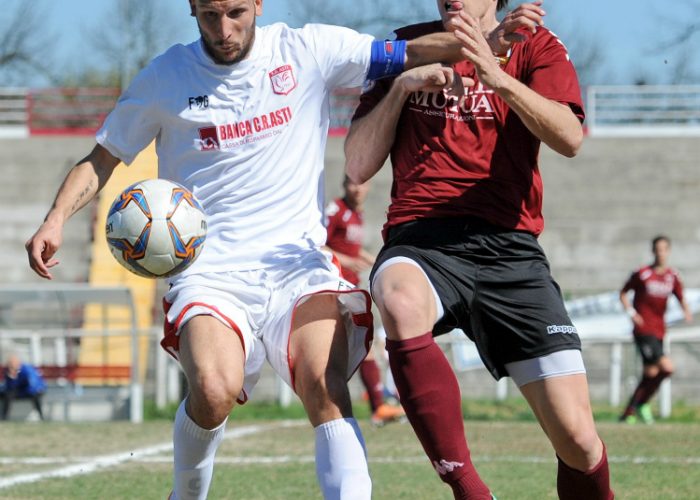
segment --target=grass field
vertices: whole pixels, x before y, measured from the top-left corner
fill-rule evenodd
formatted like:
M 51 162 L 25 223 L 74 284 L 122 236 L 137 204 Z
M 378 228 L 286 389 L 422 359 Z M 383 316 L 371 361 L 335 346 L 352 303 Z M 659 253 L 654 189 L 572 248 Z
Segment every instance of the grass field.
M 101 424 L 23 423 L 3 423 L 0 427 L 0 499 L 165 499 L 171 485 L 171 422 L 162 418 L 137 425 L 121 422 Z M 281 419 L 269 414 L 253 418 L 254 408 L 229 421 L 227 437 L 218 452 L 210 499 L 320 499 L 315 477 L 313 458 L 313 431 L 303 419 Z M 661 423 L 651 426 L 629 426 L 602 420 L 598 428 L 608 447 L 614 488 L 619 499 L 700 499 L 700 423 L 685 422 Z M 481 474 L 500 499 L 554 499 L 556 460 L 536 422 L 526 419 L 510 418 L 506 421 L 467 420 L 465 424 L 474 460 Z M 429 465 L 408 424 L 394 424 L 375 429 L 361 419 L 367 444 L 375 499 L 451 499 L 449 489 L 439 481 Z M 294 409 L 285 416 L 301 413 Z

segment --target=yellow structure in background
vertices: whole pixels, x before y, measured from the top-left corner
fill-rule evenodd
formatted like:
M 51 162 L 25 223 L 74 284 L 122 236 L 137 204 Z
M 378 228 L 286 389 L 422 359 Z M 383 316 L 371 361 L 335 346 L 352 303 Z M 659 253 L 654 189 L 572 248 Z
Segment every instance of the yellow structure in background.
M 96 217 L 94 223 L 94 237 L 89 277 L 90 284 L 103 286 L 114 285 L 130 287 L 136 309 L 139 330 L 145 330 L 152 326 L 157 281 L 153 279 L 142 278 L 132 273 L 119 264 L 111 254 L 106 242 L 105 223 L 111 204 L 120 192 L 129 185 L 145 179 L 157 177 L 157 158 L 154 142 L 148 147 L 143 150 L 130 166 L 120 164 L 114 171 L 109 181 L 101 192 Z M 78 363 L 81 366 L 105 366 L 105 372 L 110 373 L 109 367 L 122 367 L 131 365 L 131 336 L 125 335 L 105 337 L 86 337 L 82 339 Z M 125 307 L 91 304 L 86 307 L 84 313 L 84 329 L 99 331 L 106 328 L 128 331 L 131 327 L 129 310 Z M 140 373 L 145 374 L 148 349 L 148 337 L 142 336 L 140 344 Z M 103 379 L 86 379 L 77 381 L 86 385 L 95 384 L 125 383 L 125 378 L 107 377 Z

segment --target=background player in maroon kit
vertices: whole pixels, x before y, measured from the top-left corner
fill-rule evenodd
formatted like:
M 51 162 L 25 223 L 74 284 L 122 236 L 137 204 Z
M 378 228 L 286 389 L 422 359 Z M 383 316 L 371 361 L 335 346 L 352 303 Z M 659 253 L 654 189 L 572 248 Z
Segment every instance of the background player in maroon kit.
M 375 261 L 375 257 L 363 248 L 364 234 L 363 208 L 371 183 L 356 184 L 346 176 L 343 183 L 344 196 L 334 200 L 326 206 L 327 247 L 334 253 L 341 265 L 341 275 L 348 281 L 357 286 L 360 282 L 360 273 L 369 270 Z M 359 375 L 368 395 L 372 424 L 381 425 L 398 419 L 405 414 L 402 408 L 386 403 L 384 397 L 384 387 L 381 381 L 380 370 L 375 358 L 373 349 L 370 349 L 366 358 L 359 366 Z
M 523 39 L 494 53 L 484 39 L 498 24 L 496 13 L 508 0 L 475 0 L 451 2 L 437 1 L 442 22 L 422 23 L 397 30 L 397 38 L 412 38 L 424 33 L 456 29 L 467 61 L 448 67 L 434 65 L 417 68 L 389 81 L 380 81 L 363 95 L 346 141 L 347 173 L 357 183 L 373 177 L 390 154 L 394 176 L 384 244 L 371 275 L 371 288 L 386 330 L 390 364 L 404 409 L 435 470 L 459 499 L 491 499 L 491 493 L 474 468 L 464 434 L 459 385 L 449 363 L 432 337 L 460 327 L 475 341 L 485 365 L 496 378 L 510 376 L 519 387 L 552 444 L 558 458 L 557 490 L 561 499 L 613 499 L 605 448 L 594 425 L 578 335 L 566 312 L 559 288 L 550 275 L 548 262 L 536 239 L 542 228 L 542 182 L 538 167 L 538 154 L 541 142 L 568 158 L 576 155 L 583 139 L 582 123 L 584 115 L 577 76 L 564 46 L 552 32 L 538 26 L 544 13 L 539 4 L 519 6 L 508 17 L 530 20 L 530 31 L 522 31 Z M 466 95 L 459 95 L 461 83 L 468 85 Z M 467 26 L 452 24 L 461 17 Z
M 683 286 L 676 270 L 667 266 L 670 252 L 670 239 L 665 236 L 658 236 L 652 240 L 652 251 L 655 261 L 650 265 L 644 266 L 633 273 L 620 291 L 620 301 L 632 320 L 634 339 L 643 361 L 643 375 L 620 419 L 629 423 L 635 423 L 637 414 L 644 423 L 653 423 L 653 416 L 648 402 L 658 389 L 663 380 L 672 375 L 674 369 L 671 359 L 663 353 L 663 340 L 666 331 L 664 317 L 666 310 L 668 297 L 672 294 L 678 299 L 682 307 L 686 322 L 692 322 L 692 314 L 688 304 L 683 295 Z M 628 291 L 633 291 L 633 303 L 629 304 Z

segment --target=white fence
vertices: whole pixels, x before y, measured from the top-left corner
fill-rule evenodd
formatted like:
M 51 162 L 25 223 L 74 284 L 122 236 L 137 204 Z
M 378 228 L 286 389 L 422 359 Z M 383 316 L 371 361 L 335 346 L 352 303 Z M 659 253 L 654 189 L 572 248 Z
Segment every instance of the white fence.
M 45 338 L 53 343 L 53 354 L 52 365 L 59 367 L 67 367 L 68 358 L 67 353 L 71 340 L 91 336 L 99 336 L 104 338 L 115 335 L 129 335 L 131 339 L 131 350 L 129 394 L 129 417 L 132 422 L 137 423 L 143 421 L 143 388 L 139 369 L 140 363 L 139 336 L 137 319 L 131 291 L 125 287 L 97 287 L 86 284 L 47 284 L 42 286 L 30 285 L 0 286 L 0 310 L 4 322 L 0 326 L 0 338 L 5 349 L 16 349 L 16 342 L 25 341 L 28 345 L 29 357 L 33 363 L 40 365 L 44 364 L 42 342 Z M 97 331 L 68 327 L 68 322 L 52 319 L 56 324 L 51 326 L 31 326 L 27 328 L 21 328 L 23 322 L 32 323 L 25 318 L 13 318 L 16 309 L 29 306 L 22 314 L 41 316 L 41 309 L 49 309 L 56 304 L 68 319 L 72 307 L 98 303 L 106 314 L 106 307 L 113 305 L 125 306 L 129 313 L 130 328 L 126 331 L 112 328 L 107 321 L 105 313 L 102 329 Z
M 700 136 L 700 85 L 672 86 L 589 86 L 585 93 L 588 132 L 592 137 L 663 137 Z M 87 133 L 96 129 L 115 101 L 118 93 L 118 89 L 50 89 L 32 90 L 24 88 L 0 88 L 0 137 L 26 137 L 35 133 Z M 348 126 L 357 101 L 358 93 L 355 89 L 336 92 L 332 98 L 331 127 L 333 133 L 344 133 Z
M 676 86 L 651 86 L 592 86 L 587 89 L 586 102 L 587 123 L 589 134 L 594 137 L 677 137 L 700 136 L 700 85 Z

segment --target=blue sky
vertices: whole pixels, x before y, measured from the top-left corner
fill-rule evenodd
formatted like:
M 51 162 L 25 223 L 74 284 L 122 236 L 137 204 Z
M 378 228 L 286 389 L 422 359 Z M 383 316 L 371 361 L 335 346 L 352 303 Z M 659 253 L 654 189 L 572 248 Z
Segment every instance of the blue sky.
M 595 39 L 602 49 L 603 57 L 596 72 L 596 84 L 631 84 L 641 74 L 648 75 L 654 83 L 666 83 L 670 77 L 673 64 L 679 56 L 676 50 L 660 52 L 653 50 L 667 37 L 670 30 L 664 19 L 677 18 L 683 12 L 677 8 L 684 0 L 665 2 L 653 0 L 546 0 L 544 6 L 549 14 L 546 19 L 547 25 L 566 40 L 566 35 L 579 37 L 579 43 Z M 54 46 L 57 63 L 69 69 L 76 68 L 85 61 L 98 66 L 100 61 L 84 49 L 90 38 L 81 35 L 93 29 L 113 6 L 116 0 L 60 0 L 40 3 L 44 10 L 41 17 L 46 29 L 54 34 Z M 197 37 L 196 25 L 189 15 L 187 0 L 166 0 L 166 4 L 172 6 L 168 14 L 178 22 L 177 29 L 173 31 L 171 42 L 189 42 Z M 262 17 L 258 23 L 263 24 L 280 21 L 290 22 L 288 3 L 296 0 L 264 0 Z M 17 4 L 28 0 L 3 0 L 4 5 Z M 663 11 L 670 5 L 674 5 L 674 11 Z M 425 0 L 426 5 L 434 4 L 433 0 Z M 696 42 L 700 41 L 700 36 L 696 35 Z

